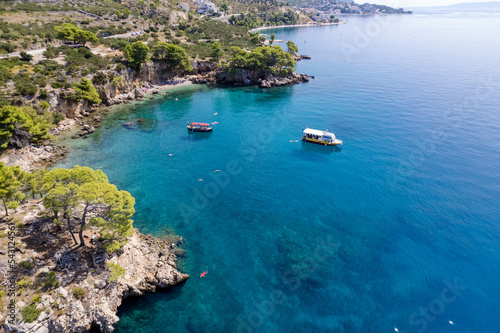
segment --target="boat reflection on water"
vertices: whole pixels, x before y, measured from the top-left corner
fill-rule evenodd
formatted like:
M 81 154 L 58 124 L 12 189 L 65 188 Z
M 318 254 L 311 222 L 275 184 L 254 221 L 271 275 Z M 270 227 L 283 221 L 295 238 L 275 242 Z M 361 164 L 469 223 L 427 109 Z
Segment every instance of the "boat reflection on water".
M 337 153 L 342 151 L 342 147 L 340 145 L 331 147 L 327 147 L 319 145 L 311 144 L 307 142 L 302 141 L 302 151 L 312 153 L 320 154 L 324 155 L 328 155 L 333 153 Z
M 214 132 L 198 132 L 188 131 L 188 136 L 183 136 L 182 139 L 185 140 L 195 141 L 200 140 L 207 139 L 211 137 L 213 133 Z

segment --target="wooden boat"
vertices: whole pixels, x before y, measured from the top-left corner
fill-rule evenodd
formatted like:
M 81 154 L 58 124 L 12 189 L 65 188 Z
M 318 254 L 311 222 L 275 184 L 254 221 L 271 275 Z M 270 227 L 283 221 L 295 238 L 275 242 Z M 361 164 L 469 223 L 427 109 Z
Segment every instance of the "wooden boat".
M 306 128 L 303 132 L 302 142 L 308 142 L 313 143 L 321 145 L 330 146 L 342 145 L 343 144 L 342 140 L 336 139 L 335 134 L 325 131 L 318 130 Z
M 201 123 L 195 122 L 189 123 L 188 121 L 187 125 L 187 129 L 190 131 L 197 132 L 212 132 L 213 130 L 213 128 L 208 126 L 210 126 L 210 124 L 208 123 Z

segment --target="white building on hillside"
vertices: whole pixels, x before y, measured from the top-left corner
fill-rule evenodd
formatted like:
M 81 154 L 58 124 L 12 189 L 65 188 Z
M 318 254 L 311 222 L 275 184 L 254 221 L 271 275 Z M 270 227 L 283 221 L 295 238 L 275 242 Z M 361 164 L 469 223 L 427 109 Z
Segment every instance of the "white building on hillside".
M 219 8 L 213 3 L 211 1 L 205 0 L 196 0 L 196 5 L 198 6 L 197 13 L 207 15 L 219 12 Z

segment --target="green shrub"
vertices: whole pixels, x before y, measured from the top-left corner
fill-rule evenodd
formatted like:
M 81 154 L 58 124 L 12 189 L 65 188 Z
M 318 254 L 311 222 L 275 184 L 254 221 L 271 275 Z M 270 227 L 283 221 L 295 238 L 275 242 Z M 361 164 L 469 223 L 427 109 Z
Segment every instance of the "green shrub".
M 127 242 L 126 240 L 122 241 L 112 240 L 114 241 L 110 241 L 106 242 L 102 245 L 105 250 L 109 253 L 112 253 L 117 251 L 124 246 Z
M 41 101 L 39 104 L 42 109 L 45 110 L 49 109 L 50 108 L 50 104 L 49 103 L 45 101 Z
M 125 275 L 125 269 L 119 265 L 111 262 L 110 262 L 107 264 L 111 274 L 110 273 L 109 281 L 112 282 L 117 281 L 117 280 Z
M 72 289 L 72 291 L 73 295 L 77 298 L 83 298 L 85 295 L 85 290 L 81 287 L 76 287 Z
M 0 43 L 0 51 L 5 51 L 4 52 L 5 53 L 9 53 L 14 52 L 17 48 L 18 47 L 14 44 L 10 43 Z M 0 52 L 1 54 L 2 52 Z
M 119 71 L 117 72 L 125 70 L 127 68 L 124 64 L 120 63 L 119 62 L 116 66 L 116 71 Z
M 60 52 L 57 48 L 52 46 L 48 46 L 44 52 L 43 51 L 43 56 L 47 58 L 48 59 L 52 59 L 58 57 Z
M 30 62 L 33 58 L 33 56 L 24 51 L 21 51 L 20 53 L 20 57 L 21 61 L 23 61 Z M 25 45 L 21 45 L 25 48 L 27 48 L 28 45 L 27 44 Z
M 39 69 L 37 72 L 46 77 L 54 76 L 55 72 L 64 68 L 64 66 L 59 64 L 56 62 L 52 60 L 41 60 L 40 62 L 39 60 L 37 67 L 35 68 L 42 67 L 40 71 Z
M 45 279 L 44 284 L 45 287 L 50 288 L 55 288 L 59 287 L 60 283 L 60 282 L 57 278 L 56 273 L 52 271 L 53 272 L 49 272 Z
M 114 77 L 112 81 L 112 85 L 115 87 L 118 87 L 122 82 L 123 78 L 120 74 L 120 76 Z
M 34 295 L 32 298 L 32 303 L 34 304 L 38 303 L 41 303 L 42 299 L 41 300 L 41 295 L 37 294 L 38 295 Z
M 92 83 L 95 85 L 104 85 L 108 83 L 108 76 L 105 74 L 101 72 L 97 72 L 92 79 Z
M 11 66 L 5 66 L 4 64 L 5 62 L 4 61 L 0 61 L 0 84 L 1 86 L 5 86 L 7 81 L 13 78 L 12 73 L 12 72 L 10 68 L 9 67 Z
M 106 68 L 106 67 L 110 62 L 109 60 L 97 54 L 92 53 L 89 49 L 85 48 L 71 48 L 64 46 L 58 48 L 66 55 L 65 59 L 67 68 L 68 71 L 72 71 L 77 70 L 82 67 L 87 68 L 93 65 L 100 69 Z
M 44 76 L 38 75 L 33 79 L 33 84 L 37 85 L 41 88 L 45 87 L 47 85 L 47 81 Z
M 34 109 L 27 107 L 5 106 L 0 108 L 0 147 L 4 148 L 8 146 L 9 140 L 13 133 L 15 126 L 20 126 L 28 131 L 32 135 L 31 142 L 36 143 L 52 138 L 48 132 L 48 131 L 52 126 L 46 116 L 42 115 L 37 115 Z
M 68 88 L 72 87 L 72 85 L 64 80 L 59 80 L 58 78 L 58 80 L 51 83 L 51 86 L 56 89 L 59 88 Z
M 26 96 L 34 96 L 38 90 L 36 86 L 34 85 L 26 78 L 27 79 L 20 79 L 16 80 L 15 86 L 17 95 Z
M 22 313 L 23 321 L 27 323 L 31 323 L 35 321 L 38 317 L 40 313 L 40 311 L 36 309 L 36 306 L 32 304 L 33 305 L 29 305 L 24 308 L 23 307 Z
M 42 89 L 40 89 L 39 94 L 40 99 L 43 99 L 44 100 L 48 98 L 48 94 L 46 90 Z
M 28 277 L 26 275 L 23 279 L 17 282 L 16 283 L 17 286 L 21 287 L 30 286 L 32 284 Z
M 66 98 L 73 101 L 80 101 L 82 98 L 92 103 L 98 104 L 103 103 L 99 96 L 96 89 L 88 79 L 82 78 L 81 82 L 75 85 L 76 94 L 68 95 Z
M 56 123 L 56 125 L 60 123 L 60 121 L 64 120 L 65 118 L 65 117 L 62 113 L 56 112 L 54 113 L 53 114 L 53 121 L 55 125 Z
M 19 266 L 29 271 L 33 269 L 34 265 L 35 264 L 31 261 L 30 261 L 26 260 L 28 261 L 23 261 L 19 263 Z

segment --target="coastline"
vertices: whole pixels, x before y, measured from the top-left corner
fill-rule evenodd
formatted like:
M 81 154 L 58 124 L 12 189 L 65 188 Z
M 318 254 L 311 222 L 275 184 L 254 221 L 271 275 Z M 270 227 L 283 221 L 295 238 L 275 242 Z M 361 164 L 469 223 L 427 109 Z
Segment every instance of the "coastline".
M 160 289 L 168 289 L 185 282 L 190 276 L 178 270 L 176 264 L 179 257 L 185 256 L 185 250 L 177 243 L 178 236 L 155 237 L 150 234 L 142 234 L 138 228 L 123 247 L 115 253 L 107 253 L 103 249 L 86 244 L 83 248 L 70 247 L 71 241 L 66 233 L 59 233 L 58 239 L 54 238 L 56 224 L 45 218 L 45 209 L 40 199 L 28 201 L 20 206 L 15 213 L 5 217 L 0 217 L 0 227 L 4 230 L 11 221 L 20 221 L 17 237 L 22 238 L 23 250 L 16 254 L 16 263 L 31 261 L 34 267 L 28 274 L 39 279 L 46 279 L 50 271 L 55 271 L 60 286 L 48 293 L 21 288 L 27 295 L 19 295 L 14 314 L 14 321 L 7 320 L 6 306 L 0 312 L 1 327 L 7 332 L 63 332 L 74 331 L 87 332 L 96 327 L 103 332 L 112 332 L 119 320 L 117 312 L 124 299 L 130 296 L 140 296 L 146 293 L 153 293 Z M 50 166 L 65 158 L 68 151 L 67 147 L 60 144 L 59 140 L 79 132 L 74 138 L 86 137 L 94 132 L 96 127 L 100 127 L 113 106 L 124 105 L 134 102 L 141 103 L 161 96 L 178 88 L 192 86 L 193 82 L 186 76 L 176 79 L 185 81 L 177 84 L 166 84 L 158 85 L 145 82 L 140 96 L 134 95 L 134 91 L 119 96 L 114 105 L 99 105 L 73 118 L 66 118 L 50 131 L 54 138 L 43 145 L 29 145 L 19 149 L 4 149 L 0 156 L 0 162 L 4 162 L 8 165 L 19 165 L 23 171 L 33 172 Z M 41 303 L 36 306 L 41 313 L 34 322 L 24 322 L 22 312 L 36 295 L 41 296 Z M 114 282 L 110 277 L 110 270 L 106 263 L 117 264 L 124 268 L 126 274 Z M 77 258 L 78 267 L 70 267 L 56 259 L 61 254 Z M 45 250 L 39 250 L 39 241 L 47 243 L 59 243 L 60 247 L 50 247 Z M 83 288 L 85 296 L 81 298 L 73 295 L 74 288 Z M 16 270 L 18 282 L 22 280 L 27 271 L 20 268 Z M 37 239 L 29 236 L 28 228 L 37 228 Z M 97 229 L 92 232 L 86 232 L 86 243 Z M 98 124 L 88 125 L 97 118 Z M 127 96 L 133 96 L 132 100 Z
M 253 32 L 258 31 L 270 29 L 280 28 L 301 27 L 307 27 L 326 26 L 342 24 L 346 24 L 347 23 L 346 19 L 345 21 L 341 21 L 336 23 L 332 22 L 328 23 L 309 23 L 301 24 L 289 25 L 271 26 L 261 27 L 250 29 L 249 32 Z
M 17 281 L 27 281 L 23 288 L 17 288 L 15 307 L 12 312 L 4 305 L 0 311 L 0 320 L 4 319 L 0 327 L 7 332 L 31 332 L 36 333 L 59 332 L 87 332 L 96 327 L 102 332 L 112 332 L 119 320 L 117 312 L 124 299 L 130 296 L 140 296 L 146 293 L 153 293 L 160 289 L 167 289 L 185 282 L 190 276 L 179 271 L 176 264 L 178 257 L 184 255 L 185 251 L 175 235 L 160 239 L 148 234 L 143 234 L 136 228 L 122 249 L 113 253 L 108 253 L 101 247 L 99 242 L 92 244 L 91 237 L 98 229 L 85 231 L 85 247 L 71 246 L 72 242 L 68 232 L 57 232 L 57 226 L 51 220 L 46 218 L 42 200 L 36 198 L 21 205 L 16 213 L 0 218 L 0 228 L 4 230 L 16 220 L 15 238 L 17 243 L 22 245 L 16 253 L 14 259 L 16 263 L 30 262 L 30 265 L 19 265 L 12 273 Z M 32 303 L 40 313 L 31 323 L 24 320 L 23 310 Z M 40 289 L 35 281 L 45 282 L 51 273 L 58 282 Z M 111 274 L 113 265 L 122 268 L 123 272 L 113 278 Z M 80 296 L 75 293 L 76 287 L 81 290 Z M 31 301 L 36 298 L 40 301 Z
M 94 132 L 96 128 L 101 126 L 106 114 L 111 111 L 111 107 L 136 102 L 140 103 L 153 98 L 152 96 L 159 95 L 165 95 L 166 92 L 182 87 L 193 85 L 193 83 L 185 78 L 181 78 L 187 81 L 173 85 L 152 85 L 144 91 L 142 97 L 137 97 L 129 98 L 129 94 L 122 94 L 116 99 L 116 103 L 110 106 L 104 105 L 100 105 L 94 108 L 91 113 L 92 117 L 68 118 L 63 120 L 54 128 L 50 132 L 55 138 L 44 144 L 38 145 L 29 145 L 20 149 L 11 148 L 3 150 L 0 154 L 0 162 L 4 162 L 7 166 L 14 165 L 19 165 L 23 171 L 32 172 L 52 165 L 65 157 L 68 152 L 68 147 L 59 144 L 60 140 L 70 136 L 72 139 L 85 138 Z

